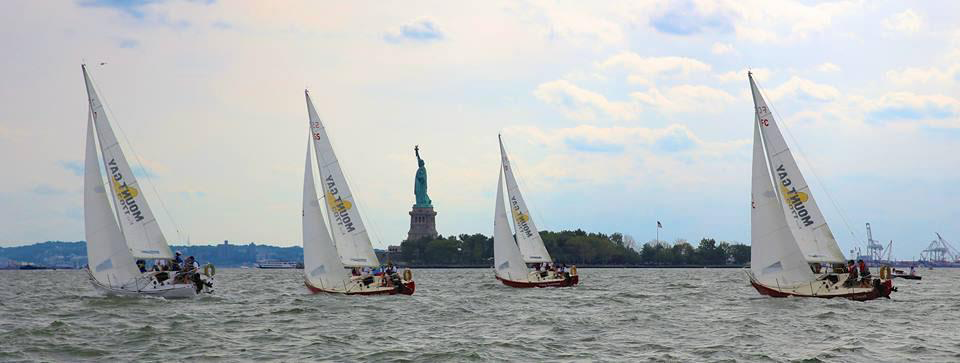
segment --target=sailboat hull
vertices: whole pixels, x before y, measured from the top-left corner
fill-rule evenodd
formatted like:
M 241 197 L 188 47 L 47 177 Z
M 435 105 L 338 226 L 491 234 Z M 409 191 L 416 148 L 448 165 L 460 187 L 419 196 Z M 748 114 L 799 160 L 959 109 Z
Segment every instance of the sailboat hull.
M 200 293 L 197 293 L 196 288 L 192 283 L 188 284 L 172 284 L 155 287 L 151 285 L 146 286 L 140 290 L 122 289 L 104 285 L 98 281 L 90 273 L 89 277 L 91 283 L 98 292 L 108 296 L 135 297 L 160 297 L 168 299 L 179 299 L 192 298 L 198 296 L 203 292 L 212 293 L 211 289 L 204 287 Z
M 402 288 L 394 287 L 371 287 L 345 290 L 341 289 L 336 289 L 322 288 L 315 286 L 305 279 L 305 285 L 311 293 L 315 294 L 326 293 L 332 294 L 355 295 L 412 295 L 416 289 L 415 281 L 410 281 L 404 282 Z
M 579 282 L 579 275 L 572 275 L 568 278 L 547 280 L 534 282 L 520 281 L 516 281 L 504 279 L 499 276 L 495 277 L 505 285 L 516 288 L 534 288 L 557 287 L 567 287 L 577 285 Z
M 815 294 L 803 293 L 798 291 L 786 289 L 781 289 L 764 285 L 752 279 L 750 284 L 762 295 L 773 297 L 804 297 L 825 298 L 829 299 L 834 298 L 843 298 L 858 301 L 865 301 L 872 300 L 883 297 L 888 298 L 893 289 L 892 280 L 885 280 L 880 286 L 880 288 L 860 289 L 850 289 L 834 290 Z M 850 290 L 856 290 L 851 292 Z

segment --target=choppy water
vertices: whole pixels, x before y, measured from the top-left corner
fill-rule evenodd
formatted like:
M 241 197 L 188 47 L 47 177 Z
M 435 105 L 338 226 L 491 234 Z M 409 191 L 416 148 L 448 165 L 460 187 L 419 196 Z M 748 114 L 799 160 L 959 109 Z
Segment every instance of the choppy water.
M 220 269 L 217 295 L 191 300 L 103 298 L 94 292 L 82 271 L 0 271 L 0 361 L 156 360 L 417 361 L 554 361 L 559 360 L 670 361 L 960 361 L 960 298 L 956 295 L 960 270 L 923 270 L 924 281 L 894 281 L 900 290 L 891 299 L 866 302 L 814 299 L 776 299 L 758 296 L 738 269 L 580 269 L 582 285 L 569 289 L 515 289 L 499 285 L 488 270 L 415 270 L 418 287 L 414 296 L 358 297 L 307 294 L 298 270 Z

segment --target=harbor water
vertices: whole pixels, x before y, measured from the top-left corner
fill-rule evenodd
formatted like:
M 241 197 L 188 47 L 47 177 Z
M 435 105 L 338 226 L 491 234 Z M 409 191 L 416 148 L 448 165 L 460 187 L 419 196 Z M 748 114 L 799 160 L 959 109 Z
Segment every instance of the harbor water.
M 0 271 L 0 361 L 240 361 L 263 360 L 294 361 L 713 361 L 960 362 L 960 299 L 957 294 L 960 269 L 921 270 L 923 281 L 894 280 L 899 290 L 889 299 L 861 302 L 833 299 L 770 298 L 758 295 L 740 269 L 580 269 L 581 285 L 572 288 L 516 289 L 499 284 L 488 269 L 427 269 L 415 271 L 416 295 L 360 297 L 309 294 L 302 284 L 302 270 L 219 269 L 217 293 L 192 300 L 102 297 L 93 290 L 84 271 Z

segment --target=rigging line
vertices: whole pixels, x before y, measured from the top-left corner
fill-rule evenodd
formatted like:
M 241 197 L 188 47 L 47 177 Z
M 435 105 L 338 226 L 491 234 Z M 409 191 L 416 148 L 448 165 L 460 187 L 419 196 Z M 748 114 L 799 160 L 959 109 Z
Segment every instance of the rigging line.
M 125 132 L 121 126 L 117 118 L 108 104 L 102 101 L 105 97 L 105 93 L 101 91 L 91 77 L 91 83 L 99 95 L 104 95 L 101 97 L 101 104 L 109 114 L 110 118 L 114 120 L 113 124 L 116 125 L 126 143 L 128 148 L 142 169 L 144 177 L 154 192 L 161 206 L 174 228 L 176 232 L 178 240 L 182 240 L 181 231 L 174 218 L 166 207 L 162 197 L 149 175 L 149 173 L 144 164 L 130 142 Z
M 779 113 L 772 103 L 768 103 L 768 107 L 776 114 L 777 119 L 781 120 L 780 124 L 781 124 L 795 147 L 809 169 L 814 176 L 814 178 L 820 186 L 838 213 L 848 231 L 854 239 L 855 246 L 861 246 L 861 242 L 860 238 L 851 227 L 843 211 L 840 207 L 819 176 L 809 159 L 807 158 L 800 145 L 791 133 L 786 121 Z M 758 84 L 758 91 L 761 92 Z

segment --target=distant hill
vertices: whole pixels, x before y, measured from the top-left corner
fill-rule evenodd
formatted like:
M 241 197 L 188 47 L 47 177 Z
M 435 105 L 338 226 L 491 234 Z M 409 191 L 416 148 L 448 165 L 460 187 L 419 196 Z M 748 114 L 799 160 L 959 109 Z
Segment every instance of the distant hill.
M 175 251 L 180 251 L 186 256 L 195 256 L 201 264 L 210 262 L 217 266 L 226 267 L 254 266 L 256 261 L 270 259 L 292 261 L 303 261 L 303 248 L 298 246 L 290 247 L 279 247 L 252 243 L 245 245 L 224 244 L 214 245 L 170 246 Z M 84 241 L 71 242 L 55 241 L 49 241 L 25 246 L 9 247 L 0 247 L 0 260 L 7 259 L 22 263 L 31 263 L 44 266 L 59 267 L 81 267 L 87 264 L 86 245 Z

